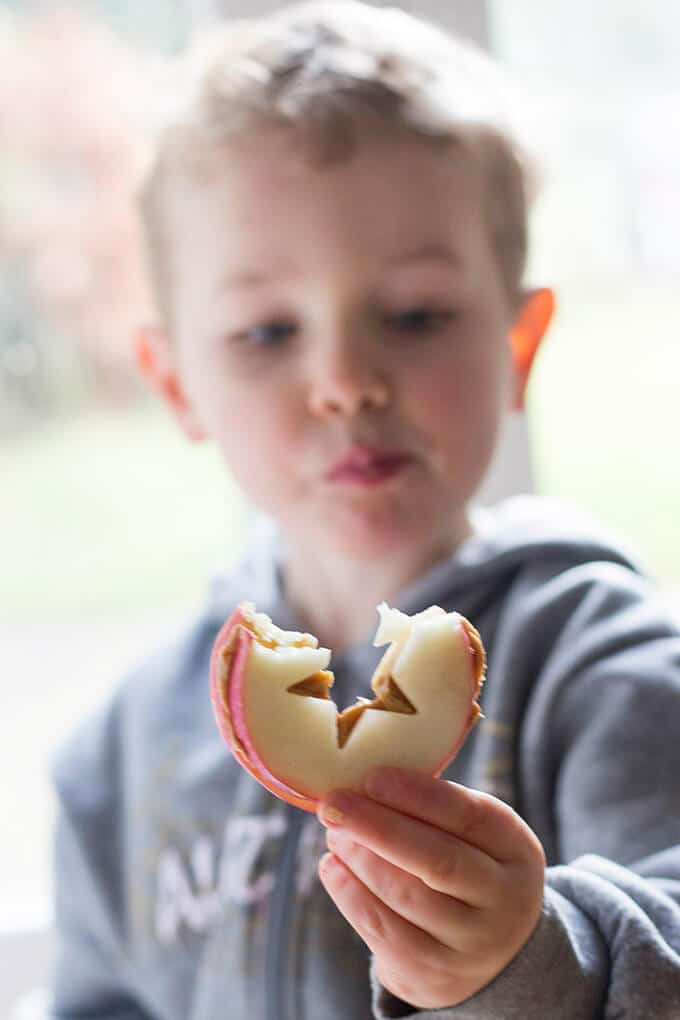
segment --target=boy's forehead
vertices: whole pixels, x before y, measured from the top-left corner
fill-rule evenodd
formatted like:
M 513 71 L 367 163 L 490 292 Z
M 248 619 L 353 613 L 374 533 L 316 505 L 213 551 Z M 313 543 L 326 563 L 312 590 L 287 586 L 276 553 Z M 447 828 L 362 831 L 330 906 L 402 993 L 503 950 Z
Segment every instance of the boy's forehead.
M 174 190 L 171 216 L 176 232 L 171 244 L 187 240 L 201 246 L 204 259 L 212 248 L 243 282 L 261 266 L 294 265 L 297 256 L 323 257 L 324 248 L 336 254 L 345 247 L 399 266 L 410 261 L 451 257 L 465 262 L 484 241 L 483 214 L 479 181 L 470 162 L 451 146 L 403 135 L 363 139 L 350 154 L 337 161 L 318 166 L 296 147 L 293 132 L 269 132 L 249 134 L 227 151 L 212 155 L 208 170 L 198 178 L 184 177 Z

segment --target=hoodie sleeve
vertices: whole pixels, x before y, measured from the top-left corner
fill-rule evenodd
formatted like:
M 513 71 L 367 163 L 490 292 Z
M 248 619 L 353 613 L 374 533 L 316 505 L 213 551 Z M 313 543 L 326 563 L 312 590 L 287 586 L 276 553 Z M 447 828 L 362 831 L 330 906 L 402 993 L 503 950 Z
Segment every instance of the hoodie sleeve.
M 60 881 L 57 899 L 58 954 L 52 993 L 50 1020 L 152 1020 L 134 1000 L 124 978 L 125 964 L 106 934 L 107 924 L 91 870 L 84 859 L 77 831 L 64 813 L 58 823 L 56 850 Z
M 57 934 L 57 953 L 49 1018 L 55 1020 L 152 1020 L 136 1001 L 118 935 L 124 910 L 124 902 L 117 801 L 118 771 L 115 709 L 101 714 L 93 724 L 83 728 L 71 744 L 61 752 L 53 768 L 53 777 L 59 800 L 59 810 L 54 850 L 55 892 L 55 919 Z
M 680 637 L 677 628 L 655 604 L 643 580 L 617 566 L 605 564 L 574 568 L 547 587 L 544 600 L 535 599 L 534 632 L 558 634 L 534 684 L 522 724 L 518 759 L 523 815 L 543 840 L 549 860 L 542 917 L 530 940 L 504 971 L 474 996 L 452 1008 L 420 1012 L 384 990 L 372 972 L 374 1016 L 379 1020 L 400 1017 L 446 1020 L 545 1020 L 646 1020 L 677 1020 L 680 1014 Z M 564 626 L 554 629 L 561 614 Z

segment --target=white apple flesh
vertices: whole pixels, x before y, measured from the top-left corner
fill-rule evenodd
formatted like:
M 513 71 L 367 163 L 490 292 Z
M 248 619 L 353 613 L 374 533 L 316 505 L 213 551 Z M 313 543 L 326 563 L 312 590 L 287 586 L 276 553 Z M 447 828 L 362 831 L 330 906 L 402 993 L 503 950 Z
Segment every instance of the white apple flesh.
M 306 810 L 314 810 L 319 799 L 336 788 L 360 789 L 367 774 L 376 766 L 392 765 L 437 776 L 456 755 L 480 713 L 477 699 L 483 680 L 485 660 L 481 638 L 463 616 L 434 607 L 410 617 L 383 604 L 378 607 L 381 619 L 374 644 L 390 644 L 372 678 L 373 700 L 363 699 L 340 714 L 328 691 L 334 680 L 328 668 L 332 652 L 319 646 L 313 635 L 282 631 L 250 604 L 243 603 L 224 626 L 214 645 L 212 668 L 212 699 L 219 728 L 238 761 L 272 792 Z

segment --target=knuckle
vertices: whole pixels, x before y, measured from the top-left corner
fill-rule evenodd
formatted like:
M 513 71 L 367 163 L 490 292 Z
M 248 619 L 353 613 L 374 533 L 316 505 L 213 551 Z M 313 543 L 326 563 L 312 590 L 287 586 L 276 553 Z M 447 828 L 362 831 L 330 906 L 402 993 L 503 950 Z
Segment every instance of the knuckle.
M 391 869 L 380 868 L 376 873 L 374 877 L 374 889 L 379 898 L 384 902 L 391 905 L 398 901 L 403 900 L 403 892 L 398 881 Z
M 478 794 L 471 792 L 469 796 L 467 797 L 463 806 L 458 828 L 458 834 L 462 840 L 469 842 L 471 838 L 487 820 L 489 811 L 489 806 L 488 801 Z
M 436 852 L 428 862 L 421 879 L 429 887 L 437 891 L 445 891 L 453 886 L 457 877 L 458 867 L 456 859 L 451 847 L 445 845 Z
M 416 880 L 403 879 L 398 875 L 387 882 L 379 895 L 382 900 L 403 916 L 409 917 L 418 910 L 420 897 L 419 892 L 422 888 Z
M 378 943 L 383 943 L 387 942 L 389 935 L 388 927 L 382 912 L 378 906 L 370 905 L 365 908 L 359 924 L 360 932 L 367 942 L 372 945 Z

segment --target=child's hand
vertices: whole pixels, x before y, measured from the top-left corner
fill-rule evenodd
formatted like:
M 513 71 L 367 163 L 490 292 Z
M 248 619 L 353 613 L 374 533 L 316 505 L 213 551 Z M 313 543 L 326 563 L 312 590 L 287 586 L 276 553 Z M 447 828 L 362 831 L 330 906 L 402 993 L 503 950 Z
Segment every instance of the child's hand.
M 539 918 L 542 903 L 545 857 L 537 837 L 516 813 L 497 798 L 464 787 L 404 770 L 386 769 L 376 771 L 367 785 L 369 797 L 338 790 L 319 806 L 319 817 L 327 829 L 327 843 L 332 853 L 323 856 L 319 868 L 321 880 L 337 906 L 372 951 L 380 982 L 395 995 L 419 1008 L 439 1008 L 459 1004 L 493 979 L 512 959 L 531 935 Z

